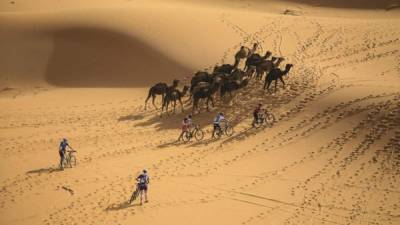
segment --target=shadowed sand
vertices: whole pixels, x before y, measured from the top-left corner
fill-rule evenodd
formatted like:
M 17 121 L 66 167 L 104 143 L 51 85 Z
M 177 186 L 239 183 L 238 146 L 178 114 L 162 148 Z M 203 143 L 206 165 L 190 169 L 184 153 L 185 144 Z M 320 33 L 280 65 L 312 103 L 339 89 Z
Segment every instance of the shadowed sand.
M 131 36 L 115 31 L 97 28 L 83 27 L 72 27 L 50 31 L 48 35 L 53 37 L 54 43 L 53 51 L 49 59 L 46 71 L 46 80 L 49 84 L 64 87 L 142 87 L 151 85 L 158 82 L 169 82 L 173 79 L 182 77 L 192 71 L 191 70 L 170 59 L 150 46 L 146 43 Z

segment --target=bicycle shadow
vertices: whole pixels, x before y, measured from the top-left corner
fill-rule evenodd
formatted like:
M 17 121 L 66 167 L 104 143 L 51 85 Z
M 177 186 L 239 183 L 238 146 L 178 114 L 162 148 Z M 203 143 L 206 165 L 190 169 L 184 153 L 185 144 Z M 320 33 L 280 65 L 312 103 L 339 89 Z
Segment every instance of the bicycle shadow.
M 47 173 L 60 172 L 64 170 L 58 167 L 47 167 L 49 168 L 44 168 L 33 170 L 27 171 L 26 174 L 39 174 L 39 175 L 43 173 Z
M 127 201 L 120 203 L 116 204 L 112 204 L 108 206 L 105 210 L 106 211 L 114 211 L 121 210 L 136 206 L 141 206 L 141 204 L 140 203 L 130 204 L 129 201 Z

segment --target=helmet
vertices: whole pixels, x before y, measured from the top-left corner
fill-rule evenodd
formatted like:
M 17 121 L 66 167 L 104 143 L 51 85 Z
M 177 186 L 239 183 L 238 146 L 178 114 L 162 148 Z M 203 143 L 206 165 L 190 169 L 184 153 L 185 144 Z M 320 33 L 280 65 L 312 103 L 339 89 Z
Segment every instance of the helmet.
M 64 142 L 66 142 L 69 141 L 65 138 L 64 137 L 62 141 Z
M 218 114 L 223 116 L 224 114 L 221 112 Z
M 262 106 L 261 102 L 260 104 L 259 102 L 258 106 Z
M 184 121 L 188 120 L 187 116 L 186 118 L 185 116 Z
M 143 173 L 147 173 L 147 170 L 145 169 L 144 168 Z
M 188 118 L 192 118 L 192 115 L 190 114 L 189 113 Z

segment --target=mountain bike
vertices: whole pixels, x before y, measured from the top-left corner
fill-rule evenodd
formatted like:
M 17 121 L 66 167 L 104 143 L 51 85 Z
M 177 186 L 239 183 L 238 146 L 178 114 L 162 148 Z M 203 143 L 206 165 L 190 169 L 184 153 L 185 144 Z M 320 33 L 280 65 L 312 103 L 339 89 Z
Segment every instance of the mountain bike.
M 228 137 L 232 136 L 234 131 L 233 132 L 233 128 L 230 124 L 229 121 L 224 120 L 223 125 L 220 124 L 220 128 L 214 129 L 213 132 L 213 136 L 211 136 L 215 138 L 219 138 L 224 134 L 228 136 Z
M 197 141 L 201 141 L 204 137 L 204 132 L 200 127 L 199 125 L 195 125 L 194 128 L 184 132 L 183 137 L 182 135 L 182 139 L 184 142 L 188 142 L 192 139 L 194 136 Z
M 129 205 L 130 204 L 135 200 L 136 200 L 139 195 L 141 191 L 139 188 L 139 184 L 136 184 L 136 188 L 134 192 L 133 192 L 129 201 Z
M 75 157 L 76 151 L 74 150 L 69 150 L 71 151 L 66 151 L 64 158 L 60 165 L 61 169 L 66 168 L 68 165 L 71 169 L 73 167 L 71 166 L 76 166 L 77 162 L 76 155 Z
M 262 126 L 263 125 L 267 125 L 268 127 L 272 127 L 273 123 L 275 122 L 275 118 L 273 114 L 269 113 L 262 112 L 258 113 L 258 117 L 257 121 L 253 120 L 252 125 L 253 127 L 258 128 Z

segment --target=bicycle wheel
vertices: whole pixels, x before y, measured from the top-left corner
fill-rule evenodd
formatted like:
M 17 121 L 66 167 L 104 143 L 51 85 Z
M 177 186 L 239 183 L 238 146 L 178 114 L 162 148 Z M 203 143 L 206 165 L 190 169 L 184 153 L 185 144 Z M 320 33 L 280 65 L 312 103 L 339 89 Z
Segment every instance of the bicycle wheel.
M 65 157 L 62 161 L 60 166 L 62 170 L 63 169 L 66 168 L 68 165 L 68 159 Z
M 204 137 L 204 132 L 200 129 L 196 129 L 196 130 L 194 134 L 195 138 L 197 141 L 201 141 Z
M 262 123 L 262 120 L 260 119 L 257 120 L 259 121 L 253 120 L 253 121 L 252 125 L 256 128 L 257 128 L 261 127 Z
M 187 131 L 185 131 L 182 136 L 182 140 L 185 142 L 186 142 L 190 141 L 191 137 L 191 133 Z
M 271 127 L 275 121 L 275 118 L 273 114 L 267 114 L 265 118 L 265 121 L 267 125 Z
M 76 157 L 75 156 L 71 156 L 69 160 L 69 166 L 72 167 L 72 166 L 76 166 Z
M 139 193 L 139 189 L 137 188 L 132 194 L 129 202 L 130 204 L 138 197 Z
M 217 129 L 219 128 L 213 130 L 213 136 L 211 137 L 216 138 L 220 138 L 222 134 L 222 133 L 221 129 Z
M 233 127 L 229 125 L 225 128 L 225 134 L 228 136 L 232 136 L 233 134 Z

